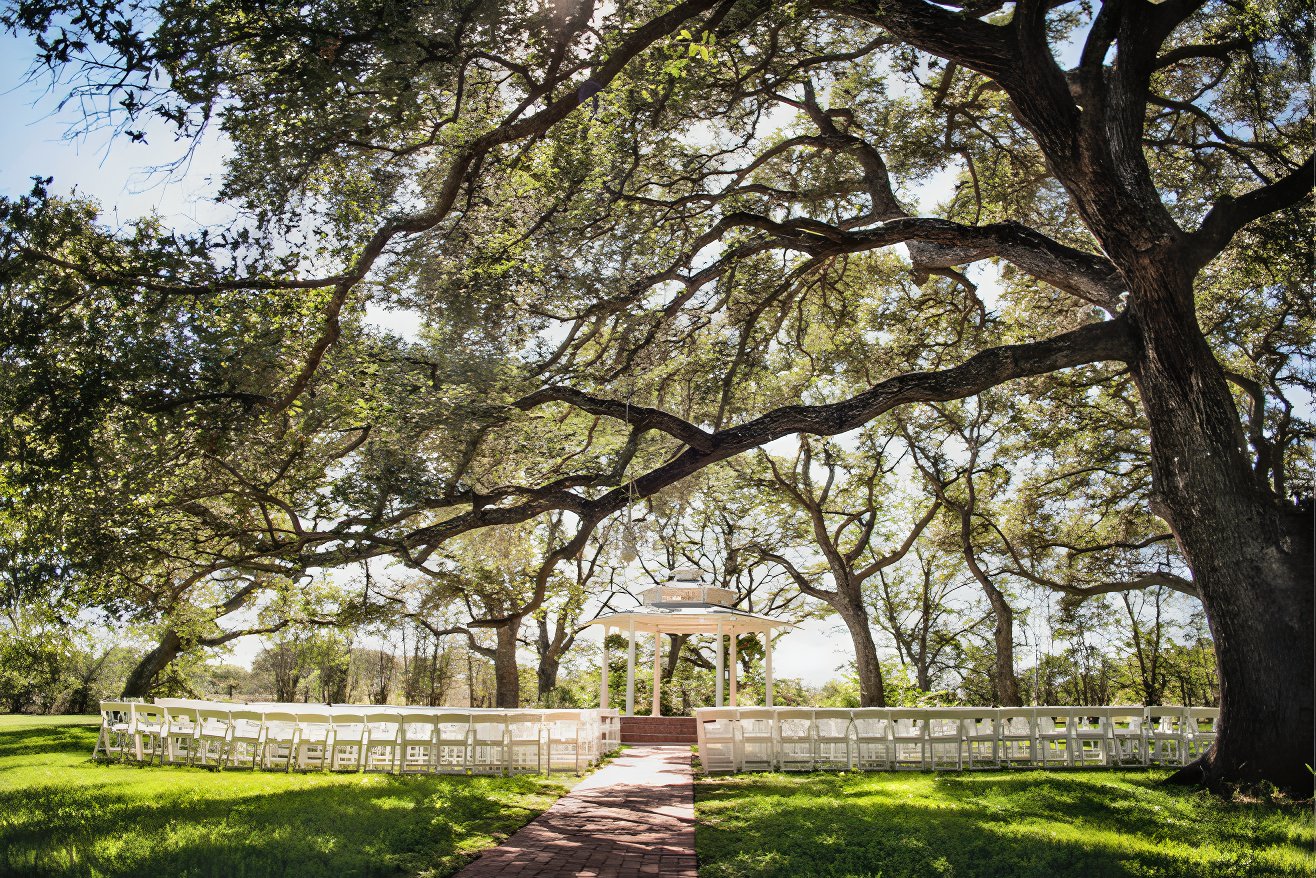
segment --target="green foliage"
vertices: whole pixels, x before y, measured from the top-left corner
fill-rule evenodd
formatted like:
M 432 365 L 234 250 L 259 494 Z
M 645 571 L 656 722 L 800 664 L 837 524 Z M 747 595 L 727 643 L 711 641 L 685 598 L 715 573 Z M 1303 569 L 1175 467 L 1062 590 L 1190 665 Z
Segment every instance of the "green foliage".
M 96 731 L 94 725 L 0 716 L 0 872 L 7 875 L 80 876 L 137 876 L 145 874 L 209 876 L 443 876 L 453 874 L 482 849 L 492 846 L 550 805 L 565 789 L 560 781 L 526 776 L 511 778 L 256 773 L 167 767 L 141 768 L 90 762 Z
M 769 774 L 703 778 L 696 787 L 697 846 L 703 878 L 929 878 L 933 876 L 1039 878 L 1070 874 L 1104 878 L 1213 878 L 1224 875 L 1252 878 L 1300 878 L 1316 869 L 1309 807 L 1281 802 L 1225 801 L 1211 795 L 1162 784 L 1162 771 L 1100 771 L 1087 772 L 969 773 L 856 773 L 793 775 Z

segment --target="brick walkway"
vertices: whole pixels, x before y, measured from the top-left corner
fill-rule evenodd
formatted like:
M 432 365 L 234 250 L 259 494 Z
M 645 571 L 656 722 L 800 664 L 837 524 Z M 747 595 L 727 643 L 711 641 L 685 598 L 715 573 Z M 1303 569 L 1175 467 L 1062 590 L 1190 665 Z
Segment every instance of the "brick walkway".
M 458 874 L 457 878 L 495 878 L 509 875 L 518 878 L 585 878 L 640 878 L 653 875 L 674 878 L 697 878 L 694 839 L 693 785 L 688 747 L 634 747 L 580 782 L 572 791 L 498 847 L 488 851 Z

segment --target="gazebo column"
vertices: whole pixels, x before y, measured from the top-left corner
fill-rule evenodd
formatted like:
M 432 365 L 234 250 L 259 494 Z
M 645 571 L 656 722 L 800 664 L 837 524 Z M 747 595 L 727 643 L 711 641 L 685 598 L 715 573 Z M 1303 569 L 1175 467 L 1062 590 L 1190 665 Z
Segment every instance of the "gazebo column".
M 662 649 L 661 642 L 662 632 L 655 628 L 654 637 L 653 684 L 651 716 L 655 717 L 660 716 L 661 659 Z
M 636 654 L 634 622 L 632 618 L 628 630 L 627 675 L 626 688 L 626 716 L 634 716 L 635 684 L 635 662 Z
M 721 708 L 723 704 L 724 671 L 723 658 L 723 635 L 722 624 L 719 620 L 715 640 L 715 668 L 716 672 L 715 695 L 715 707 Z
M 765 706 L 769 708 L 773 707 L 773 678 L 772 655 L 772 632 L 770 628 L 764 631 L 765 655 Z
M 737 706 L 737 634 L 733 631 L 729 638 L 729 655 L 728 659 L 729 669 L 729 704 L 732 708 Z
M 606 710 L 609 706 L 609 657 L 608 640 L 609 630 L 608 626 L 603 626 L 602 656 L 601 660 L 599 706 L 601 710 Z

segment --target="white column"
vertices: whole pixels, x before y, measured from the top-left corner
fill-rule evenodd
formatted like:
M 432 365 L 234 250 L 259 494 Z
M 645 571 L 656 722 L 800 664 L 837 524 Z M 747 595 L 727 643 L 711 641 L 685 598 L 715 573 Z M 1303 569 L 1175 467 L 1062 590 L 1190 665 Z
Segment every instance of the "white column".
M 635 682 L 635 660 L 636 654 L 634 621 L 631 620 L 628 630 L 627 676 L 626 689 L 626 716 L 634 716 Z
M 599 706 L 601 710 L 606 710 L 609 706 L 609 652 L 607 642 L 609 634 L 609 627 L 604 625 L 603 630 L 602 657 L 601 662 Z
M 737 635 L 733 632 L 729 638 L 729 704 L 732 708 L 737 706 Z
M 719 620 L 715 643 L 715 663 L 716 673 L 715 696 L 715 707 L 719 708 L 723 706 L 724 669 L 723 660 L 723 640 L 722 625 Z
M 765 706 L 770 708 L 773 707 L 773 681 L 772 658 L 772 631 L 769 627 L 764 633 L 765 645 Z
M 662 633 L 655 629 L 654 637 L 653 680 L 652 705 L 651 716 L 655 717 L 660 716 L 661 661 L 662 649 Z

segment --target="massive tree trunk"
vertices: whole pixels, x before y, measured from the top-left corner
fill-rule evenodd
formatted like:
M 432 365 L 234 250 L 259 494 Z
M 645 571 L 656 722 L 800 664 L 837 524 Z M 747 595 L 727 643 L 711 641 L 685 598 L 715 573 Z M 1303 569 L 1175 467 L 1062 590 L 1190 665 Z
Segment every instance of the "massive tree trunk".
M 514 709 L 520 707 L 519 682 L 519 669 L 517 663 L 517 638 L 521 621 L 518 616 L 507 623 L 496 628 L 496 643 L 494 652 L 495 696 L 496 707 Z
M 123 696 L 129 698 L 144 698 L 148 696 L 158 675 L 180 654 L 183 648 L 183 642 L 174 629 L 167 629 L 161 639 L 160 643 L 144 655 L 130 673 L 124 685 Z
M 1237 412 L 1222 371 L 1196 323 L 1189 279 L 1173 283 L 1153 275 L 1141 291 L 1131 315 L 1143 347 L 1133 369 L 1151 431 L 1155 511 L 1168 522 L 1194 574 L 1214 639 L 1221 684 L 1221 732 L 1213 749 L 1196 765 L 1181 773 L 1182 779 L 1204 779 L 1209 785 L 1267 780 L 1286 789 L 1311 792 L 1313 779 L 1308 765 L 1313 764 L 1313 553 L 1311 512 L 1299 512 L 1257 483 L 1244 453 Z

